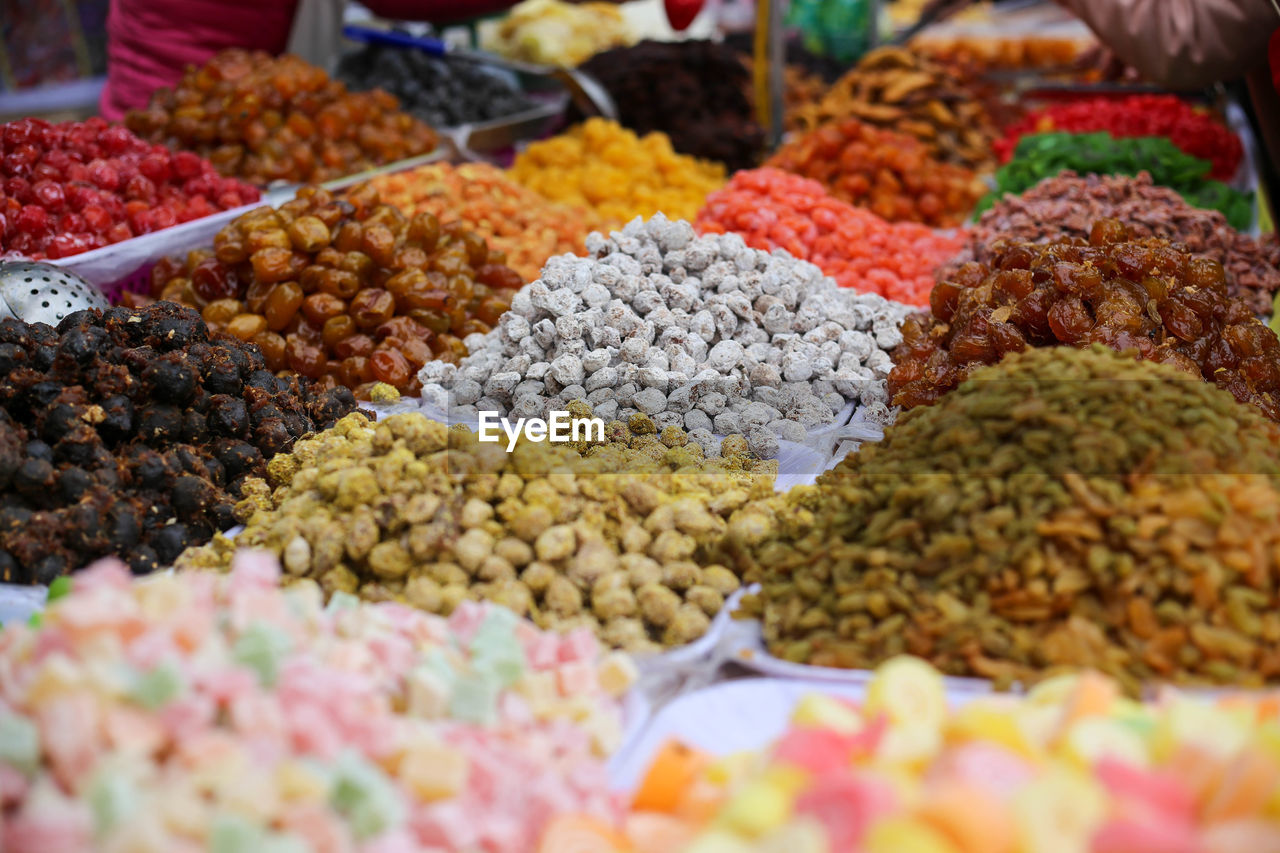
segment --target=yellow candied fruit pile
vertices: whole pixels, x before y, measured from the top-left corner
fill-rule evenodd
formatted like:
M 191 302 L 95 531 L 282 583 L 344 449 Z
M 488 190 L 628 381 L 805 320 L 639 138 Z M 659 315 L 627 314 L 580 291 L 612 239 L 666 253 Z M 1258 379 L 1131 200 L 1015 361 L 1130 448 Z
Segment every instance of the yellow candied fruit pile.
M 380 176 L 372 181 L 385 201 L 410 216 L 424 212 L 432 213 L 443 223 L 457 221 L 486 239 L 491 248 L 505 253 L 507 265 L 516 270 L 526 283 L 536 279 L 548 258 L 565 253 L 582 254 L 586 237 L 595 228 L 609 223 L 596 222 L 597 216 L 585 209 L 551 201 L 510 179 L 503 170 L 486 163 L 469 163 L 457 166 L 446 163 L 437 163 L 402 172 Z
M 518 182 L 552 200 L 588 208 L 610 224 L 620 224 L 639 216 L 647 218 L 661 211 L 670 219 L 693 220 L 709 195 L 727 182 L 724 166 L 676 153 L 667 135 L 655 132 L 640 137 L 610 120 L 594 118 L 559 136 L 533 144 L 518 156 L 509 174 Z

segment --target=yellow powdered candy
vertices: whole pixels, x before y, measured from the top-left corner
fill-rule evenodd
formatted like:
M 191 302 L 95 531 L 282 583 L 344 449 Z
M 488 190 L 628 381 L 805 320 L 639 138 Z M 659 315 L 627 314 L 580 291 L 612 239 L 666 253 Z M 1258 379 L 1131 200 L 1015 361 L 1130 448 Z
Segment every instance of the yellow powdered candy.
M 654 132 L 641 137 L 612 121 L 594 117 L 564 134 L 530 145 L 517 159 L 509 173 L 513 179 L 549 199 L 593 210 L 601 220 L 620 225 L 638 216 L 649 217 L 661 211 L 670 219 L 693 220 L 709 194 L 723 186 L 727 179 L 723 166 L 676 153 L 667 135 Z

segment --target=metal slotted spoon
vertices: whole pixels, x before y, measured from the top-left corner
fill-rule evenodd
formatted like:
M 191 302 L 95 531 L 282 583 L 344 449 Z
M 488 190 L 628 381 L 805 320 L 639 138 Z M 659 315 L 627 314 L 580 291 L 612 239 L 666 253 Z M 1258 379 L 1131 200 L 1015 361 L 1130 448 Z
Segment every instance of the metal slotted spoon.
M 45 323 L 54 327 L 67 315 L 80 310 L 93 308 L 104 310 L 110 306 L 106 297 L 95 287 L 79 276 L 54 265 L 28 261 L 0 262 L 0 318 L 10 316 L 29 323 Z

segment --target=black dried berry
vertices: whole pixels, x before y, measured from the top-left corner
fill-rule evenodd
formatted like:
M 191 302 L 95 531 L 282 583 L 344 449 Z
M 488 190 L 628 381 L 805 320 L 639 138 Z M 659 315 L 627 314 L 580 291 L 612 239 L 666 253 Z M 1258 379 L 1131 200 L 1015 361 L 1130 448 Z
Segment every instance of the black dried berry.
M 31 357 L 32 365 L 38 370 L 43 371 L 47 371 L 53 366 L 57 353 L 56 346 L 49 344 L 35 346 L 31 352 Z
M 33 409 L 46 407 L 53 403 L 62 393 L 63 387 L 60 383 L 46 380 L 32 384 L 26 393 Z
M 172 349 L 180 349 L 208 339 L 208 328 L 204 321 L 191 309 L 183 309 L 179 311 L 165 310 L 156 317 L 148 330 L 161 344 Z
M 33 579 L 36 584 L 48 585 L 68 572 L 69 567 L 65 558 L 61 555 L 51 554 L 38 561 L 35 565 L 33 571 Z
M 217 434 L 234 438 L 243 437 L 247 434 L 249 426 L 249 418 L 246 405 L 243 399 L 223 394 L 213 395 L 207 415 L 207 422 L 210 430 Z
M 283 384 L 280 379 L 268 371 L 264 370 L 257 370 L 250 374 L 246 383 L 248 386 L 262 390 L 272 394 L 276 393 L 280 393 L 284 391 Z
M 132 401 L 122 395 L 114 395 L 104 400 L 100 405 L 104 414 L 104 418 L 97 426 L 99 433 L 104 437 L 114 441 L 127 439 L 132 434 L 134 427 L 134 407 Z
M 6 550 L 0 549 L 0 582 L 15 584 L 30 584 L 30 576 L 22 570 L 16 559 Z
M 184 416 L 182 435 L 182 441 L 195 444 L 205 442 L 208 437 L 207 419 L 200 411 L 188 410 Z
M 19 346 L 12 343 L 0 343 L 0 376 L 5 376 L 27 362 L 27 353 Z
M 48 409 L 44 416 L 41 432 L 41 437 L 52 446 L 85 422 L 81 418 L 81 413 L 73 406 L 63 403 L 57 403 Z
M 54 469 L 50 462 L 44 459 L 28 458 L 19 468 L 13 477 L 13 486 L 21 494 L 29 500 L 43 502 L 45 498 L 51 497 L 50 493 L 54 484 Z
M 185 475 L 177 478 L 171 493 L 171 501 L 176 514 L 184 520 L 192 520 L 201 517 L 213 502 L 213 490 L 209 483 L 194 476 Z
M 65 335 L 65 333 L 73 329 L 100 325 L 101 316 L 98 311 L 91 309 L 82 309 L 70 313 L 64 316 L 55 327 L 59 333 Z
M 190 537 L 186 526 L 181 523 L 173 523 L 162 527 L 150 536 L 148 542 L 154 550 L 156 555 L 163 565 L 171 565 L 186 546 Z
M 39 440 L 32 440 L 26 444 L 25 451 L 26 456 L 35 459 L 42 459 L 49 462 L 53 462 L 53 451 L 49 444 Z
M 225 485 L 226 479 L 226 471 L 222 463 L 215 459 L 211 458 L 205 458 L 203 462 L 205 474 L 205 478 L 216 486 L 220 487 Z
M 166 488 L 172 473 L 166 464 L 164 457 L 154 451 L 142 450 L 135 457 L 132 468 L 134 478 L 143 488 L 153 490 L 161 490 Z
M 164 404 L 156 404 L 143 409 L 138 415 L 138 436 L 153 446 L 162 446 L 180 439 L 183 423 L 182 411 L 175 406 Z
M 21 530 L 30 523 L 33 513 L 27 508 L 20 506 L 7 506 L 0 509 L 0 535 L 10 532 Z
M 117 504 L 109 526 L 109 535 L 112 545 L 118 552 L 122 552 L 136 544 L 140 536 L 141 529 L 138 516 L 128 507 Z
M 156 399 L 177 404 L 182 404 L 188 401 L 196 391 L 197 376 L 195 370 L 180 353 L 169 353 L 147 367 L 142 374 L 143 381 L 151 390 Z
M 234 502 L 224 500 L 213 505 L 210 509 L 208 516 L 218 530 L 224 531 L 234 526 L 238 523 L 234 513 Z
M 86 365 L 96 357 L 108 344 L 109 336 L 105 330 L 94 326 L 77 326 L 66 331 L 57 347 L 57 352 L 68 357 L 81 366 Z
M 92 479 L 86 471 L 77 467 L 69 467 L 60 472 L 58 476 L 58 489 L 63 499 L 70 502 L 78 501 L 90 487 L 92 483 Z
M 286 450 L 292 445 L 294 437 L 285 425 L 284 421 L 278 418 L 274 418 L 264 421 L 257 426 L 253 433 L 254 442 L 266 456 L 272 456 Z
M 228 480 L 234 480 L 244 475 L 254 473 L 263 462 L 263 457 L 257 448 L 249 444 L 241 443 L 230 446 L 219 456 L 219 460 L 226 470 Z
M 136 575 L 150 574 L 158 569 L 160 564 L 155 550 L 147 544 L 135 546 L 129 553 L 129 566 L 132 573 Z

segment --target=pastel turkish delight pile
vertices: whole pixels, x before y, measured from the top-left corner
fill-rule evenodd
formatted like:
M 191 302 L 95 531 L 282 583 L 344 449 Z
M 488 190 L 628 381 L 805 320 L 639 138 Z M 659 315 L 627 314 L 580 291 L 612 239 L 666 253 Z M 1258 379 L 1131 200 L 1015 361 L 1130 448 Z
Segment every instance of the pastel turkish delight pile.
M 628 657 L 603 652 L 588 629 L 562 635 L 541 631 L 501 608 L 465 602 L 447 620 L 394 603 L 366 604 L 340 594 L 325 605 L 319 588 L 307 581 L 281 590 L 279 565 L 266 555 L 241 552 L 229 574 L 189 572 L 134 581 L 122 563 L 104 560 L 77 577 L 71 593 L 51 604 L 35 626 L 11 625 L 0 631 L 0 851 L 55 853 L 85 850 L 230 853 L 308 850 L 361 853 L 480 851 L 523 853 L 536 848 L 547 821 L 570 810 L 614 820 L 618 806 L 609 795 L 604 760 L 621 739 L 621 696 L 636 675 Z

